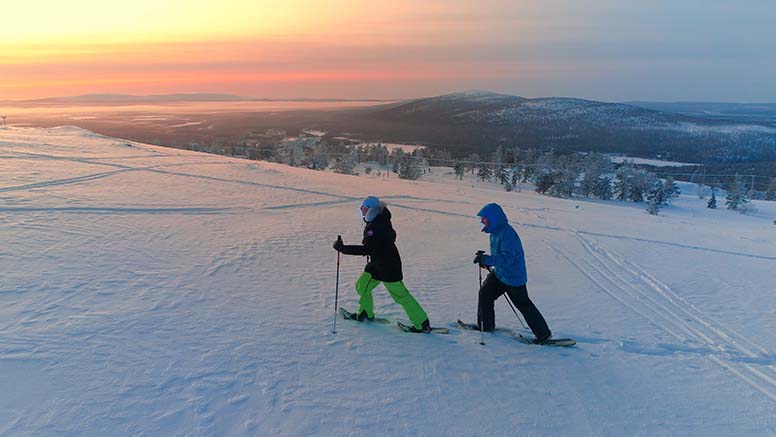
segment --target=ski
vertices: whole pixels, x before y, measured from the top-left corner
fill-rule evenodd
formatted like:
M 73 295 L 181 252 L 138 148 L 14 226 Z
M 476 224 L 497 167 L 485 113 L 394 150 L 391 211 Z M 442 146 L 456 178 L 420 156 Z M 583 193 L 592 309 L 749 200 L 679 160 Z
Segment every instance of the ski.
M 552 338 L 543 343 L 536 343 L 532 340 L 518 333 L 515 339 L 525 344 L 537 345 L 541 346 L 562 347 L 571 347 L 576 345 L 576 341 L 570 338 L 552 339 Z
M 401 322 L 397 322 L 398 327 L 405 332 L 414 333 L 425 333 L 421 331 L 420 332 L 416 331 L 413 326 L 405 324 Z M 430 333 L 443 334 L 449 334 L 449 329 L 441 327 L 432 327 Z
M 508 328 L 497 328 L 493 331 L 497 333 L 502 333 L 509 336 L 518 341 L 525 344 L 560 347 L 570 347 L 576 344 L 575 340 L 566 338 L 560 339 L 551 339 L 542 344 L 534 343 L 533 340 L 515 331 Z M 458 319 L 457 323 L 462 329 L 478 331 L 480 330 L 479 326 L 475 324 L 466 323 Z
M 344 308 L 340 308 L 339 312 L 344 319 L 351 320 L 359 321 L 357 317 L 356 313 L 352 313 Z M 387 319 L 380 317 L 376 317 L 371 320 L 365 320 L 365 322 L 370 322 L 379 323 L 385 325 L 389 325 L 393 323 L 393 322 Z M 396 322 L 396 324 L 402 331 L 407 332 L 415 332 L 412 325 L 406 325 L 401 322 Z M 436 334 L 449 334 L 450 330 L 446 328 L 431 328 L 431 333 Z
M 340 307 L 339 312 L 342 316 L 344 318 L 348 320 L 358 321 L 357 314 Z M 394 324 L 391 320 L 384 318 L 376 317 L 371 320 L 366 320 L 363 322 L 373 322 L 383 324 Z M 405 332 L 414 332 L 411 325 L 406 325 L 401 322 L 396 322 L 398 327 Z M 432 328 L 431 333 L 444 334 L 448 334 L 449 330 L 446 328 Z
M 340 306 L 339 311 L 344 319 L 358 321 L 356 313 L 353 313 L 341 307 Z M 377 317 L 373 318 L 375 319 L 369 320 L 365 320 L 365 322 L 373 322 L 383 324 L 390 324 L 392 323 L 389 319 Z
M 466 323 L 460 320 L 457 320 L 457 325 L 462 329 L 467 330 L 480 331 L 480 327 L 476 324 Z M 520 335 L 520 334 L 512 330 L 513 329 L 497 327 L 493 332 L 505 334 L 511 336 L 516 336 Z

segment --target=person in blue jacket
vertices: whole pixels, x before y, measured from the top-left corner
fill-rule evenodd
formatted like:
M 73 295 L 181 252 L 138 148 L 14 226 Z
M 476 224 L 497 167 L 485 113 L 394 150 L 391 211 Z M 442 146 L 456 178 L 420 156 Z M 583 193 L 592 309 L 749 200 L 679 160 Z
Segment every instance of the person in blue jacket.
M 534 343 L 544 343 L 551 338 L 552 334 L 544 318 L 528 296 L 526 284 L 527 276 L 524 253 L 520 238 L 508 221 L 503 209 L 497 203 L 491 203 L 484 206 L 478 213 L 483 225 L 482 232 L 489 233 L 490 243 L 490 256 L 481 251 L 477 253 L 474 262 L 484 268 L 488 268 L 490 272 L 479 290 L 478 311 L 478 326 L 485 331 L 492 331 L 495 327 L 495 318 L 494 303 L 502 294 L 506 293 L 523 316 L 535 336 Z

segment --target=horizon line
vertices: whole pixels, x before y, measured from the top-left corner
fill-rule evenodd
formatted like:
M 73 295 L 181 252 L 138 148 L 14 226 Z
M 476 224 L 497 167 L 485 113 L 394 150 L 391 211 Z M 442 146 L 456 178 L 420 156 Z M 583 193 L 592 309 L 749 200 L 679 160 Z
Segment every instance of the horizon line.
M 730 104 L 753 105 L 776 105 L 776 101 L 753 102 L 749 101 L 707 100 L 652 100 L 636 99 L 617 101 L 600 100 L 581 97 L 559 96 L 549 96 L 529 97 L 501 92 L 482 90 L 462 90 L 427 96 L 384 98 L 302 97 L 284 97 L 280 98 L 262 97 L 254 97 L 228 93 L 208 92 L 173 93 L 151 94 L 99 93 L 89 93 L 74 95 L 52 96 L 24 99 L 2 99 L 0 103 L 9 104 L 58 102 L 70 100 L 77 104 L 76 99 L 80 99 L 84 102 L 95 102 L 95 100 L 88 100 L 88 98 L 102 99 L 102 102 L 111 102 L 110 98 L 121 99 L 157 99 L 162 100 L 175 97 L 184 98 L 190 98 L 201 97 L 201 100 L 193 99 L 189 101 L 196 102 L 210 101 L 217 102 L 239 101 L 246 102 L 369 102 L 385 103 L 425 99 L 457 94 L 476 93 L 499 95 L 529 99 L 541 99 L 552 98 L 590 100 L 607 103 L 635 104 L 642 103 L 675 104 Z M 211 99 L 205 99 L 208 95 Z

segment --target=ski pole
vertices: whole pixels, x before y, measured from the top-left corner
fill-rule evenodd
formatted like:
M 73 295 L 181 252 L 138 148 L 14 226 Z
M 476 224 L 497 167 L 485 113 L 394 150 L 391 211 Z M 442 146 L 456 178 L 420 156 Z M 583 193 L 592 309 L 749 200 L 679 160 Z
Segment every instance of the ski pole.
M 517 313 L 514 306 L 509 297 L 505 292 L 504 296 L 506 301 L 509 305 L 515 315 L 523 328 L 527 330 L 527 328 L 520 317 Z M 491 267 L 486 267 L 489 272 L 493 271 Z
M 504 296 L 506 301 L 509 305 L 515 315 L 523 328 L 527 330 L 527 328 L 517 313 L 514 306 L 509 297 L 505 292 Z
M 333 327 L 332 334 L 336 334 L 336 323 L 338 307 L 338 286 L 339 282 L 340 260 L 340 253 L 341 252 L 337 251 L 337 265 L 336 272 L 335 295 L 335 307 L 334 312 Z M 342 236 L 338 235 L 338 241 L 342 241 L 341 237 Z
M 480 345 L 485 345 L 484 339 L 483 318 L 480 302 L 479 301 L 482 298 L 478 296 L 478 302 L 479 325 L 481 334 L 481 338 Z M 477 294 L 481 293 L 482 283 L 482 266 L 480 265 L 478 266 L 479 278 L 479 286 L 480 288 Z M 484 251 L 477 251 L 478 254 L 484 253 Z

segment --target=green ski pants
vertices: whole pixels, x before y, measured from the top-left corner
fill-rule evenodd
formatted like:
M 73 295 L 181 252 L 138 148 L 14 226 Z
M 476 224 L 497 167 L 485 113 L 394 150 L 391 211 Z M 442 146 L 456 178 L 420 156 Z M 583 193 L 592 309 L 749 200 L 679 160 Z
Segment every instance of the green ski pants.
M 386 282 L 384 283 L 394 301 L 402 306 L 415 328 L 421 329 L 423 321 L 427 320 L 428 316 L 417 301 L 410 293 L 401 280 L 397 282 Z M 373 279 L 372 275 L 365 271 L 359 278 L 356 283 L 356 290 L 360 297 L 358 314 L 364 309 L 370 318 L 374 316 L 374 309 L 372 292 L 377 286 L 381 284 L 381 281 Z

